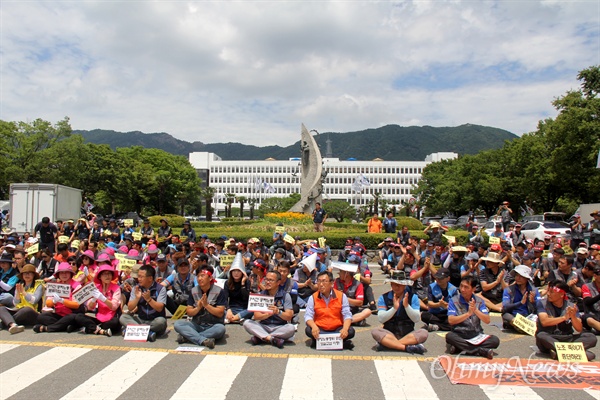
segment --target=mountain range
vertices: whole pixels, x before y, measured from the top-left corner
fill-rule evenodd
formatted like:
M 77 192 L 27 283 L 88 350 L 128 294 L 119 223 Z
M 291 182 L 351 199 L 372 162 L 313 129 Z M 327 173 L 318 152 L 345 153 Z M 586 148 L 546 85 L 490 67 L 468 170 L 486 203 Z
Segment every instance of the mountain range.
M 325 158 L 327 150 L 326 140 L 331 140 L 332 157 L 343 159 L 354 158 L 360 160 L 371 160 L 377 158 L 393 161 L 423 161 L 427 155 L 436 152 L 455 152 L 461 154 L 476 154 L 480 151 L 501 148 L 506 140 L 512 140 L 518 136 L 510 132 L 496 128 L 471 124 L 466 124 L 455 127 L 410 126 L 388 125 L 378 128 L 345 133 L 331 132 L 324 132 L 314 136 Z M 106 144 L 113 148 L 136 146 L 161 149 L 173 154 L 187 156 L 191 152 L 211 152 L 217 154 L 224 160 L 262 160 L 268 158 L 283 160 L 300 156 L 300 141 L 286 147 L 276 146 L 268 146 L 262 147 L 237 143 L 213 143 L 191 142 L 180 140 L 167 133 L 120 132 L 109 130 L 96 129 L 88 131 L 74 129 L 73 134 L 81 134 L 86 142 L 98 144 Z

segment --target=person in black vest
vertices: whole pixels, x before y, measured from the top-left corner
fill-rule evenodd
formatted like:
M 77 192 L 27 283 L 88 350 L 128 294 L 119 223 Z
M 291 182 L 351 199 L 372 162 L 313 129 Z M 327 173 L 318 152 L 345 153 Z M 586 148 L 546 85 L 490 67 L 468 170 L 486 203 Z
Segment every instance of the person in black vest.
M 220 339 L 224 336 L 226 331 L 224 323 L 225 313 L 225 309 L 227 305 L 227 296 L 225 290 L 215 285 L 214 270 L 211 266 L 205 266 L 197 270 L 197 274 L 198 286 L 194 287 L 192 291 L 192 295 L 188 300 L 187 315 L 193 318 L 191 321 L 181 320 L 175 321 L 174 328 L 178 335 L 177 342 L 181 344 L 187 342 L 207 347 L 211 350 L 215 345 L 215 341 Z
M 165 311 L 165 306 L 167 299 L 167 290 L 155 281 L 155 269 L 151 266 L 146 264 L 139 268 L 137 275 L 138 284 L 133 289 L 129 298 L 128 305 L 129 313 L 122 314 L 119 320 L 124 330 L 126 329 L 128 324 L 143 324 L 150 325 L 150 330 L 147 341 L 154 342 L 157 336 L 161 336 L 167 330 L 167 323 Z M 129 314 L 135 311 L 137 315 Z
M 183 225 L 183 228 L 180 233 L 180 237 L 182 238 L 186 238 L 186 237 L 192 242 L 196 242 L 197 239 L 195 231 L 191 226 L 190 222 L 186 220 Z
M 537 304 L 538 322 L 538 329 L 536 335 L 536 344 L 542 353 L 549 353 L 551 357 L 556 360 L 557 358 L 555 343 L 560 342 L 582 342 L 589 362 L 595 359 L 595 354 L 588 350 L 594 347 L 597 342 L 595 335 L 589 332 L 583 332 L 583 327 L 581 319 L 577 315 L 577 307 L 574 303 L 570 301 L 567 295 L 569 287 L 564 281 L 556 280 L 551 280 L 548 285 L 548 295 L 546 300 L 539 301 Z M 574 331 L 581 332 L 576 334 Z
M 570 301 L 578 305 L 579 309 L 583 309 L 583 303 L 581 298 L 582 294 L 582 288 L 585 283 L 585 279 L 580 270 L 573 270 L 574 257 L 572 255 L 566 256 L 561 255 L 556 261 L 557 266 L 558 267 L 549 271 L 548 281 L 558 280 L 566 283 L 569 289 L 567 295 Z
M 451 298 L 448 304 L 448 321 L 452 327 L 452 332 L 446 334 L 447 352 L 451 354 L 462 352 L 469 355 L 480 355 L 492 360 L 494 354 L 493 349 L 498 348 L 500 341 L 498 337 L 493 335 L 484 335 L 481 322 L 489 324 L 491 319 L 487 307 L 482 299 L 474 295 L 478 283 L 476 278 L 472 276 L 466 276 L 461 281 L 459 288 L 459 292 Z
M 279 286 L 281 279 L 281 274 L 277 271 L 271 271 L 266 274 L 265 279 L 265 289 L 260 293 L 263 295 L 274 297 L 274 302 L 269 308 L 269 312 L 254 312 L 253 319 L 244 320 L 243 327 L 251 336 L 251 343 L 254 345 L 264 342 L 269 343 L 279 348 L 283 348 L 284 342 L 293 338 L 295 331 L 294 325 L 290 324 L 294 314 L 291 296 Z
M 56 268 L 58 265 L 58 261 L 53 258 L 53 252 L 51 248 L 46 247 L 42 252 L 40 263 L 38 265 L 36 270 L 40 277 L 42 279 L 46 282 L 54 280 L 54 275 Z
M 390 349 L 419 354 L 423 354 L 425 350 L 423 343 L 428 339 L 428 332 L 424 329 L 414 330 L 415 324 L 420 321 L 420 304 L 418 296 L 410 290 L 413 282 L 404 271 L 394 271 L 389 279 L 384 280 L 390 283 L 392 290 L 380 296 L 378 302 L 378 320 L 383 324 L 383 328 L 376 328 L 371 331 L 372 336 L 378 344 L 377 350 Z
M 582 318 L 583 325 L 588 329 L 595 329 L 596 333 L 600 333 L 600 265 L 593 261 L 589 261 L 587 265 L 594 263 L 593 273 L 594 271 L 594 281 L 586 284 L 583 286 L 582 291 L 583 302 L 585 307 L 586 312 Z

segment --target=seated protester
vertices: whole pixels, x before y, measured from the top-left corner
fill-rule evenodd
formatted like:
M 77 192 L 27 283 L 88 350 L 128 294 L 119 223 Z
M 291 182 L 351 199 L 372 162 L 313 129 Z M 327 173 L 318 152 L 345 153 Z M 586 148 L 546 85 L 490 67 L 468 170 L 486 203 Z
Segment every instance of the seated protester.
M 585 284 L 593 282 L 594 278 L 594 267 L 599 264 L 595 261 L 586 261 L 586 262 L 583 267 L 579 270 L 581 273 L 582 278 L 583 276 L 583 280 L 582 291 Z
M 506 242 L 507 239 L 505 234 L 502 229 L 503 229 L 503 227 L 502 223 L 496 221 L 495 226 L 495 230 L 488 236 L 492 237 L 499 238 L 501 242 Z
M 421 313 L 421 319 L 427 326 L 427 330 L 431 332 L 440 330 L 445 331 L 450 331 L 451 327 L 448 321 L 448 300 L 457 294 L 457 289 L 450 281 L 451 272 L 445 268 L 441 268 L 434 275 L 435 281 L 428 286 L 427 291 L 428 300 L 427 305 L 428 310 Z
M 166 248 L 171 242 L 173 235 L 172 229 L 169 225 L 168 219 L 162 218 L 160 220 L 160 226 L 157 232 L 156 239 L 159 243 L 158 248 L 162 249 Z
M 192 289 L 192 295 L 188 300 L 187 315 L 193 319 L 191 321 L 183 320 L 179 320 L 174 323 L 174 328 L 178 335 L 177 342 L 180 344 L 187 342 L 213 349 L 215 345 L 215 341 L 221 339 L 225 334 L 226 329 L 224 325 L 225 309 L 227 305 L 227 295 L 225 290 L 217 286 L 213 277 L 214 270 L 210 266 L 205 266 L 197 271 L 197 277 L 198 285 Z
M 429 240 L 431 241 L 426 242 L 426 247 L 419 252 L 421 258 L 424 258 L 429 257 L 433 260 L 435 260 L 436 251 L 435 250 L 436 246 L 436 242 Z M 440 263 L 441 265 L 441 260 Z
M 595 360 L 595 354 L 588 350 L 594 347 L 598 341 L 592 332 L 583 332 L 583 327 L 581 319 L 577 315 L 577 306 L 568 299 L 569 286 L 563 281 L 553 280 L 549 282 L 547 299 L 542 300 L 537 303 L 538 323 L 538 327 L 536 335 L 536 344 L 542 353 L 549 353 L 552 359 L 557 359 L 557 355 L 555 345 L 556 342 L 582 342 L 589 362 Z M 576 334 L 574 331 L 581 332 Z
M 145 254 L 142 259 L 143 262 L 152 266 L 155 267 L 158 255 L 160 252 L 159 248 L 154 244 L 152 243 L 153 244 L 149 244 L 146 248 Z
M 585 283 L 581 271 L 573 270 L 572 265 L 573 267 L 574 256 L 562 256 L 557 260 L 558 264 L 558 268 L 551 270 L 548 276 L 548 281 L 558 280 L 566 283 L 569 289 L 567 293 L 569 300 L 583 310 L 583 303 L 581 298 L 582 294 L 582 288 Z
M 317 275 L 318 291 L 309 297 L 306 305 L 305 320 L 306 326 L 305 333 L 311 341 L 311 347 L 315 347 L 320 334 L 324 334 L 339 333 L 343 343 L 343 348 L 351 350 L 355 347 L 351 340 L 355 334 L 354 328 L 351 326 L 352 316 L 347 296 L 341 292 L 333 288 L 334 282 L 332 272 L 323 272 Z
M 177 265 L 177 273 L 171 275 L 159 284 L 168 289 L 167 293 L 166 308 L 172 314 L 174 314 L 179 306 L 183 305 L 187 306 L 189 297 L 191 296 L 192 288 L 197 285 L 196 279 L 190 272 L 190 264 L 186 257 L 184 256 L 178 258 Z
M 576 253 L 576 258 L 574 259 L 573 268 L 579 270 L 583 269 L 586 264 L 588 260 L 589 253 L 587 249 L 588 248 L 579 247 L 581 248 L 573 248 L 573 249 Z
M 190 273 L 193 275 L 196 275 L 196 271 L 200 268 L 204 266 L 208 266 L 209 264 L 209 258 L 207 254 L 197 254 L 195 257 L 191 258 L 191 269 Z M 217 270 L 215 270 L 215 274 L 217 274 Z
M 42 280 L 46 282 L 52 281 L 56 266 L 58 265 L 58 261 L 52 257 L 53 254 L 51 249 L 47 247 L 43 249 L 40 262 L 38 265 L 36 270 Z
M 590 330 L 595 329 L 596 334 L 600 333 L 600 265 L 594 261 L 588 261 L 588 265 L 593 263 L 595 265 L 593 270 L 594 272 L 594 282 L 586 283 L 582 288 L 582 294 L 584 306 L 586 311 L 582 318 L 582 322 L 585 328 Z
M 5 327 L 8 327 L 9 333 L 14 334 L 22 332 L 26 326 L 35 324 L 39 314 L 38 312 L 39 304 L 42 298 L 44 290 L 43 280 L 39 280 L 39 275 L 32 264 L 26 264 L 18 275 L 19 281 L 15 286 L 15 292 L 13 300 L 13 304 L 14 308 L 0 306 L 0 319 Z
M 450 255 L 446 258 L 444 262 L 443 267 L 450 271 L 450 282 L 456 287 L 459 285 L 462 278 L 462 272 L 465 268 L 467 263 L 465 260 L 465 258 L 468 252 L 467 248 L 463 246 L 453 246 L 450 250 Z
M 543 252 L 543 247 L 537 246 L 524 258 L 526 259 L 530 257 L 532 259 L 530 268 L 532 268 L 534 278 L 533 282 L 536 287 L 542 287 L 547 283 L 550 270 L 545 269 L 542 256 Z
M 516 252 L 512 254 L 512 260 L 513 265 L 524 265 L 523 260 L 525 256 L 525 252 L 527 248 L 526 242 L 522 241 L 515 246 Z
M 500 254 L 493 252 L 489 252 L 487 256 L 486 256 L 479 259 L 486 262 L 486 268 L 480 272 L 479 277 L 481 284 L 482 291 L 477 296 L 481 297 L 489 308 L 494 311 L 498 312 L 502 312 L 502 301 L 503 291 L 508 285 L 505 279 L 506 271 L 501 266 L 502 263 Z
M 93 293 L 93 298 L 89 300 L 86 305 L 87 310 L 91 312 L 96 311 L 95 318 L 82 313 L 75 315 L 75 325 L 83 327 L 82 332 L 89 334 L 104 335 L 110 337 L 114 333 L 120 332 L 121 327 L 119 321 L 121 306 L 121 293 L 119 285 L 113 282 L 118 279 L 118 272 L 109 264 L 103 263 L 98 269 L 94 281 L 96 288 Z
M 317 289 L 316 281 L 318 273 L 315 268 L 316 260 L 316 253 L 300 261 L 299 267 L 294 274 L 293 280 L 297 282 L 298 288 L 298 299 L 297 304 L 302 308 L 306 307 L 306 303 Z
M 173 266 L 169 262 L 165 254 L 158 254 L 155 262 L 154 260 L 156 271 L 156 282 L 162 284 L 168 277 L 172 276 L 175 272 Z
M 269 308 L 270 312 L 254 312 L 253 319 L 248 319 L 242 324 L 245 330 L 252 335 L 251 341 L 254 346 L 265 341 L 279 348 L 283 348 L 284 342 L 292 339 L 295 333 L 295 327 L 290 323 L 294 314 L 291 296 L 280 287 L 281 275 L 278 271 L 272 271 L 267 273 L 265 280 L 265 289 L 261 294 L 275 298 L 273 303 Z
M 378 304 L 379 311 L 378 316 L 379 322 L 383 324 L 383 328 L 376 328 L 371 331 L 372 336 L 378 344 L 377 350 L 390 349 L 419 354 L 423 354 L 425 350 L 423 343 L 428 339 L 428 332 L 424 329 L 415 330 L 415 324 L 421 320 L 419 311 L 420 305 L 418 297 L 410 289 L 413 283 L 404 271 L 394 271 L 389 279 L 385 279 L 385 283 L 391 283 L 391 291 L 383 294 L 379 297 Z
M 56 294 L 46 299 L 46 307 L 54 310 L 46 311 L 43 309 L 41 314 L 39 314 L 36 323 L 33 329 L 35 333 L 50 332 L 72 331 L 75 319 L 75 313 L 80 313 L 85 312 L 78 302 L 72 300 L 73 293 L 81 287 L 81 284 L 73 279 L 74 272 L 70 264 L 64 262 L 59 264 L 55 273 L 55 278 L 58 278 L 57 283 L 67 284 L 71 287 L 71 292 L 68 298 L 61 298 Z
M 147 245 L 149 240 L 153 239 L 155 237 L 155 233 L 153 228 L 150 224 L 149 218 L 148 220 L 147 218 L 143 220 L 143 224 L 139 231 L 142 235 L 142 240 L 141 240 L 144 245 Z
M 318 272 L 328 271 L 332 272 L 331 264 L 331 260 L 327 260 L 327 252 L 325 249 L 321 248 L 317 248 L 313 250 L 317 253 L 317 260 L 315 264 Z
M 186 220 L 183 224 L 183 228 L 180 233 L 180 237 L 183 238 L 188 238 L 188 240 L 192 242 L 196 242 L 196 235 L 195 231 L 191 226 L 190 221 Z
M 277 248 L 274 252 L 272 257 L 269 262 L 269 271 L 276 270 L 282 261 L 286 261 L 284 258 L 286 254 L 286 251 L 282 248 Z
M 467 276 L 461 280 L 458 293 L 449 300 L 448 307 L 448 321 L 452 327 L 452 331 L 446 335 L 447 353 L 454 354 L 458 352 L 463 352 L 468 355 L 480 355 L 492 360 L 494 354 L 492 350 L 498 348 L 500 341 L 498 337 L 493 335 L 484 335 L 481 322 L 489 324 L 491 319 L 487 307 L 482 299 L 474 295 L 477 284 L 477 279 L 471 276 Z
M 468 236 L 468 241 L 478 247 L 484 243 L 484 239 L 482 235 L 482 230 L 478 230 L 478 226 L 477 225 L 473 225 L 471 231 Z
M 54 256 L 54 259 L 58 261 L 57 262 L 61 263 L 62 262 L 67 262 L 68 258 L 76 255 L 73 253 L 69 252 L 69 248 L 68 244 L 64 243 L 59 243 L 57 246 L 57 252 Z
M 133 288 L 128 303 L 128 307 L 129 313 L 123 314 L 119 319 L 121 325 L 124 331 L 131 324 L 139 324 L 150 325 L 150 330 L 148 336 L 148 341 L 154 342 L 157 336 L 162 336 L 165 332 L 167 327 L 167 323 L 165 311 L 165 305 L 167 301 L 167 289 L 155 281 L 155 269 L 151 266 L 146 264 L 141 266 L 137 272 L 137 276 L 138 284 Z
M 132 292 L 134 287 L 138 285 L 138 273 L 141 265 L 137 264 L 137 265 L 131 267 L 131 269 L 128 273 L 124 278 L 121 285 L 121 293 L 122 297 L 121 304 L 127 306 Z M 128 310 L 131 312 L 132 310 Z
M 381 270 L 385 272 L 385 267 L 387 267 L 388 260 L 388 256 L 392 253 L 392 245 L 395 243 L 391 237 L 388 237 L 382 242 L 378 244 L 378 256 L 379 258 L 378 263 L 381 268 Z
M 359 279 L 363 287 L 364 295 L 363 306 L 367 306 L 370 310 L 371 314 L 376 315 L 378 311 L 373 292 L 373 290 L 371 287 L 372 274 L 368 267 L 368 263 L 364 261 L 357 255 L 353 255 L 348 258 L 347 263 L 357 264 L 360 275 Z
M 13 304 L 13 298 L 15 291 L 15 286 L 19 281 L 17 268 L 13 268 L 13 259 L 9 252 L 3 252 L 0 258 L 0 304 L 9 307 Z
M 424 233 L 429 236 L 429 241 L 433 241 L 435 245 L 436 244 L 442 244 L 442 234 L 448 231 L 448 229 L 444 227 L 437 221 L 433 221 L 425 228 Z
M 346 262 L 348 257 L 350 256 L 350 252 L 352 251 L 352 245 L 350 244 L 346 244 L 343 252 L 338 252 L 338 260 L 336 261 L 342 262 Z
M 292 300 L 294 315 L 292 321 L 293 325 L 298 323 L 298 315 L 300 308 L 297 303 L 298 297 L 298 283 L 292 279 L 290 268 L 290 263 L 287 261 L 282 261 L 277 270 L 281 273 L 280 288 L 289 294 Z
M 398 243 L 405 247 L 409 245 L 410 243 L 411 235 L 409 231 L 407 226 L 402 226 L 401 230 L 397 232 L 397 238 L 396 243 Z
M 90 227 L 89 223 L 86 218 L 79 218 L 69 239 L 70 242 L 76 239 L 81 240 L 89 239 L 91 226 Z
M 403 246 L 397 243 L 389 245 L 391 246 L 390 253 L 388 256 L 386 265 L 384 265 L 382 269 L 385 274 L 389 274 L 393 271 L 400 261 L 403 256 Z
M 119 227 L 117 226 L 116 221 L 113 217 L 109 221 L 109 227 L 104 231 L 109 233 L 109 237 L 112 241 L 112 242 L 117 244 L 120 243 L 121 239 L 121 232 Z M 67 233 L 65 229 L 65 234 Z
M 514 283 L 505 288 L 503 292 L 502 310 L 503 328 L 506 329 L 512 328 L 519 332 L 524 333 L 518 328 L 513 325 L 514 318 L 519 314 L 526 318 L 531 315 L 536 313 L 536 303 L 542 299 L 537 289 L 532 284 L 531 269 L 524 265 L 518 265 L 509 273 L 514 279 Z
M 339 276 L 334 282 L 334 288 L 347 296 L 352 316 L 352 324 L 360 326 L 366 326 L 366 320 L 371 314 L 371 310 L 366 308 L 361 311 L 360 308 L 363 304 L 364 300 L 364 289 L 362 283 L 353 276 L 357 271 L 357 265 L 352 263 L 343 263 L 337 262 L 332 265 L 334 270 L 338 271 Z
M 255 259 L 251 264 L 251 273 L 249 278 L 250 282 L 250 293 L 259 293 L 264 289 L 264 285 L 263 281 L 267 271 L 267 266 L 264 260 L 260 259 Z M 242 257 L 243 260 L 243 254 Z
M 210 243 L 206 246 L 207 252 L 206 254 L 208 259 L 206 264 L 214 268 L 216 273 L 217 273 L 218 270 L 220 274 L 220 253 L 221 252 L 217 251 L 217 247 L 214 243 Z
M 435 247 L 435 251 L 431 257 L 431 261 L 433 265 L 436 269 L 442 268 L 445 261 L 449 258 L 450 254 L 450 249 L 442 244 L 437 244 Z
M 418 269 L 410 271 L 410 277 L 413 282 L 411 289 L 412 292 L 417 295 L 420 301 L 420 308 L 423 310 L 427 310 L 426 302 L 428 301 L 427 294 L 427 289 L 434 279 L 433 276 L 436 270 L 432 265 L 430 257 L 420 258 L 418 265 Z
M 228 297 L 228 305 L 224 323 L 240 323 L 244 320 L 252 317 L 253 314 L 247 310 L 249 297 L 249 288 L 250 282 L 248 279 L 242 259 L 241 253 L 238 253 L 235 258 L 229 270 L 229 275 L 225 284 L 226 293 Z
M 85 250 L 82 254 L 79 258 L 80 258 L 81 265 L 79 269 L 84 272 L 85 280 L 81 284 L 86 284 L 93 281 L 96 275 L 96 271 L 97 267 L 95 258 L 94 253 L 90 250 Z
M 461 266 L 461 279 L 466 276 L 473 276 L 478 278 L 480 273 L 486 267 L 482 263 L 479 256 L 477 252 L 473 252 L 466 255 L 464 259 L 465 265 Z M 451 281 L 452 284 L 452 278 Z

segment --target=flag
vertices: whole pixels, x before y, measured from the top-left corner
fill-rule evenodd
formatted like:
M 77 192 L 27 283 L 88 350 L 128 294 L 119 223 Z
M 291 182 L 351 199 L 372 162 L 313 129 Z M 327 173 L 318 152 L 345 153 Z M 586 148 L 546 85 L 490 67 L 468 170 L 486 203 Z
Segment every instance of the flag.
M 363 188 L 363 184 L 361 182 L 361 175 L 358 175 L 352 185 L 352 190 L 355 192 L 361 192 Z
M 91 202 L 87 201 L 86 200 L 85 210 L 86 212 L 90 212 L 94 207 L 94 206 Z
M 255 191 L 260 191 L 262 186 L 262 180 L 261 178 L 257 178 L 255 184 Z
M 520 208 L 521 212 L 521 216 L 525 216 L 527 213 L 527 211 L 521 206 Z
M 275 193 L 275 189 L 271 184 L 266 181 L 263 181 L 263 188 L 265 191 L 266 192 L 271 193 Z
M 359 176 L 361 185 L 366 186 L 368 186 L 367 187 L 371 185 L 369 180 L 363 175 L 362 174 Z

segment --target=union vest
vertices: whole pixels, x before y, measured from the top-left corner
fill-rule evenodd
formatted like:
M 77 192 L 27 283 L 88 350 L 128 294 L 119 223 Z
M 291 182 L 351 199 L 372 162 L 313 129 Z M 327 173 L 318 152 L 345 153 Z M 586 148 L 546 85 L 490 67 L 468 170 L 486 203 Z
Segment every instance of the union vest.
M 480 319 L 474 314 L 459 324 L 452 326 L 452 331 L 466 338 L 474 337 L 483 332 Z M 468 313 L 468 304 L 460 303 L 460 292 L 451 298 L 457 310 L 457 316 L 459 316 Z M 476 303 L 475 306 L 478 310 L 480 308 L 482 301 L 478 296 L 472 296 Z
M 402 337 L 413 331 L 414 331 L 414 322 L 409 317 L 405 310 L 404 306 L 401 305 L 392 318 L 384 323 L 383 328 L 393 333 Z M 389 291 L 383 295 L 384 300 L 387 310 L 393 308 L 393 294 L 390 299 L 389 294 L 393 292 Z M 406 287 L 405 291 L 408 291 L 409 295 L 408 303 L 412 305 L 413 296 L 417 295 L 410 291 Z
M 600 294 L 598 289 L 595 283 L 591 282 L 584 285 L 589 289 L 591 296 L 591 297 L 595 297 L 599 295 Z M 592 307 L 594 309 L 588 311 L 595 311 L 596 313 L 600 313 L 600 301 L 595 302 Z
M 222 317 L 217 317 L 212 314 L 204 308 L 197 314 L 193 318 L 193 322 L 200 324 L 202 323 L 214 325 L 215 324 L 223 324 L 225 315 L 224 313 Z M 212 306 L 216 306 L 216 302 L 218 297 L 220 293 L 223 289 L 213 284 L 212 284 L 207 294 L 207 299 L 208 303 Z M 196 302 L 202 297 L 203 293 L 199 285 L 192 289 L 192 293 L 193 297 Z
M 29 307 L 37 311 L 38 311 L 38 308 L 39 304 L 37 303 L 34 304 L 27 301 L 26 296 L 19 294 L 20 298 L 20 302 L 14 306 L 18 309 L 26 307 Z M 26 294 L 30 294 L 33 295 L 39 286 L 44 284 L 44 280 L 36 280 L 33 285 L 28 288 L 25 288 L 25 290 Z
M 181 281 L 179 274 L 176 274 L 173 283 L 174 303 L 181 305 L 187 305 L 187 302 L 190 295 L 194 286 L 194 280 L 192 275 L 188 274 L 186 281 Z
M 282 312 L 286 311 L 284 307 L 285 301 L 285 297 L 289 295 L 284 289 L 278 288 L 276 295 L 274 297 L 274 305 L 278 307 Z M 272 315 L 261 322 L 262 324 L 269 325 L 284 325 L 289 322 L 285 320 L 278 315 Z M 268 290 L 266 290 L 261 293 L 269 296 Z
M 345 293 L 347 297 L 352 299 L 356 299 L 356 293 L 357 289 L 360 284 L 360 282 L 355 279 L 353 279 L 353 281 L 347 291 L 344 291 L 345 286 L 343 282 L 338 278 L 335 282 L 335 289 L 339 290 L 341 292 Z M 351 310 L 353 314 L 357 312 L 358 312 L 358 307 L 356 307 L 350 306 Z
M 537 327 L 538 325 L 538 332 L 546 332 L 551 334 L 560 335 L 566 335 L 573 334 L 573 329 L 572 324 L 570 319 L 555 325 L 544 327 L 538 317 Z M 572 307 L 573 303 L 567 300 L 563 301 L 563 306 L 559 309 L 550 303 L 548 303 L 547 299 L 542 299 L 541 301 L 548 316 L 553 318 L 561 316 L 565 314 L 566 308 L 570 306 Z
M 314 308 L 314 323 L 321 329 L 327 331 L 334 331 L 343 326 L 342 303 L 343 293 L 337 290 L 333 289 L 333 293 L 330 298 L 328 306 L 318 291 L 313 294 Z

